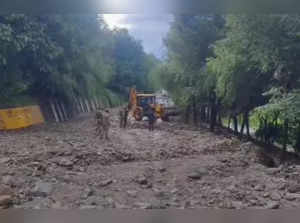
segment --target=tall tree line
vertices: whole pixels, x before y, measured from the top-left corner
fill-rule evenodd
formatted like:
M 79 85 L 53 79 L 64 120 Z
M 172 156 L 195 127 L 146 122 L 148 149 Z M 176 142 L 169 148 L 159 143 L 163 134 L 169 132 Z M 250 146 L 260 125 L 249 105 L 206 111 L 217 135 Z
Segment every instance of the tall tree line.
M 39 103 L 48 117 L 57 121 L 67 119 L 79 112 L 92 110 L 99 106 L 112 106 L 126 96 L 130 87 L 134 85 L 138 88 L 145 89 L 148 85 L 146 76 L 150 71 L 148 64 L 148 58 L 152 57 L 144 52 L 141 43 L 130 36 L 127 30 L 123 29 L 109 30 L 101 15 L 54 15 L 32 16 L 19 14 L 0 16 L 0 108 L 12 107 L 29 103 Z
M 236 134 L 245 134 L 250 136 L 250 117 L 255 117 L 257 122 L 256 135 L 266 143 L 280 142 L 285 150 L 289 143 L 300 150 L 300 98 L 299 83 L 300 75 L 299 71 L 300 67 L 299 61 L 300 57 L 300 15 L 228 15 L 224 16 L 214 15 L 177 15 L 165 40 L 165 44 L 168 50 L 168 59 L 151 73 L 152 79 L 171 92 L 176 102 L 186 110 L 186 122 L 190 120 L 190 114 L 193 114 L 193 121 L 196 125 L 199 121 L 208 122 L 212 132 L 217 124 L 225 124 L 233 127 Z M 226 119 L 227 123 L 221 123 Z

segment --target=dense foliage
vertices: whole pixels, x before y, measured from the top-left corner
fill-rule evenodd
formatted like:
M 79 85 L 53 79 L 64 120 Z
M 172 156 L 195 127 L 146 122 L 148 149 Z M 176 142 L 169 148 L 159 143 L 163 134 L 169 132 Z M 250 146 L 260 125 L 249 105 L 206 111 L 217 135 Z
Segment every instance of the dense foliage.
M 28 100 L 40 102 L 56 99 L 71 105 L 77 97 L 89 99 L 99 97 L 112 103 L 113 95 L 126 96 L 130 87 L 134 85 L 138 88 L 144 89 L 147 85 L 147 75 L 151 69 L 148 64 L 151 57 L 144 52 L 140 42 L 131 37 L 126 30 L 109 30 L 101 16 L 97 15 L 56 15 L 34 16 L 15 14 L 0 17 L 0 69 L 1 73 L 0 90 L 0 106 L 4 108 L 10 106 L 15 106 Z
M 284 148 L 290 143 L 300 150 L 300 93 L 299 89 L 300 67 L 298 61 L 300 57 L 300 15 L 261 15 L 191 16 L 185 15 L 183 16 L 176 16 L 165 42 L 169 53 L 168 60 L 157 69 L 152 76 L 160 81 L 161 85 L 172 93 L 177 103 L 187 109 L 187 114 L 194 112 L 194 123 L 198 121 L 198 116 L 204 121 L 209 121 L 212 131 L 216 124 L 221 124 L 222 120 L 229 120 L 228 126 L 232 126 L 229 121 L 233 120 L 233 127 L 236 133 L 243 133 L 245 128 L 249 137 L 251 130 L 249 116 L 254 117 L 258 123 L 255 135 L 267 143 L 277 142 L 283 144 Z

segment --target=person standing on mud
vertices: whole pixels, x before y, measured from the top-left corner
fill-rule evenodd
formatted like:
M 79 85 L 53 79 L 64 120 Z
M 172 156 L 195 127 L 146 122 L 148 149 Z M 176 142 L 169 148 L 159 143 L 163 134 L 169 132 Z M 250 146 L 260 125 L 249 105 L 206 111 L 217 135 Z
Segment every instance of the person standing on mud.
M 149 105 L 148 104 L 146 110 L 145 114 L 148 118 L 148 125 L 149 131 L 154 131 L 154 124 L 156 120 L 155 112 L 153 107 Z
M 103 137 L 107 140 L 109 140 L 109 130 L 111 125 L 110 122 L 110 116 L 109 116 L 110 114 L 108 109 L 107 108 L 104 112 L 103 117 L 103 133 L 104 131 Z
M 101 110 L 99 108 L 96 112 L 95 116 L 96 128 L 96 135 L 100 137 L 101 138 L 103 138 L 103 114 Z
M 124 109 L 124 128 L 128 127 L 127 126 L 128 118 L 129 111 L 129 107 L 127 105 Z
M 128 116 L 129 110 L 127 106 L 124 106 L 126 107 L 120 109 L 119 114 L 120 124 L 120 128 L 124 128 L 124 130 L 127 126 Z
M 121 108 L 119 112 L 119 118 L 120 124 L 120 128 L 123 128 L 124 124 L 124 116 L 125 116 L 123 108 Z
M 105 138 L 107 140 L 109 139 L 108 135 L 110 126 L 109 111 L 106 109 L 105 111 L 97 110 L 95 118 L 96 118 L 96 133 L 100 138 L 101 139 Z

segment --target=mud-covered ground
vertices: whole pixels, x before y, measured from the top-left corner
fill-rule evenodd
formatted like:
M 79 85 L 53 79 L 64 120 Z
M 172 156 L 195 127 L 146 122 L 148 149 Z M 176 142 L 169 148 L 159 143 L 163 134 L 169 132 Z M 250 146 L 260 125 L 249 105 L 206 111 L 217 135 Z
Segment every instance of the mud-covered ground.
M 15 132 L 0 132 L 0 208 L 79 208 L 86 209 L 95 208 L 100 209 L 107 208 L 130 209 L 197 208 L 209 207 L 216 208 L 273 208 L 271 209 L 300 207 L 300 166 L 295 165 L 274 167 L 270 168 L 262 164 L 257 147 L 251 143 L 243 143 L 233 137 L 222 134 L 213 134 L 204 129 L 197 129 L 172 122 L 159 124 L 154 132 L 149 132 L 145 127 L 147 123 L 136 123 L 126 130 L 119 130 L 116 114 L 113 118 L 113 126 L 110 133 L 110 141 L 104 142 L 97 138 L 94 133 L 94 121 L 92 115 L 85 115 L 75 120 L 61 124 L 49 124 L 35 127 Z

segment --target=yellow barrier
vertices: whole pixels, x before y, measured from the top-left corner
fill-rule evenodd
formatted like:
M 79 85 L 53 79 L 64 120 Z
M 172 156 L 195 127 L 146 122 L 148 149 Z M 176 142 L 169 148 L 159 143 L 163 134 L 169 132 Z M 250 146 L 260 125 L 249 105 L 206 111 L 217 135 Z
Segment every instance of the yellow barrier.
M 0 110 L 0 130 L 6 130 L 24 128 L 32 125 L 44 123 L 44 119 L 39 106 L 29 106 L 25 107 L 9 109 L 4 109 Z

